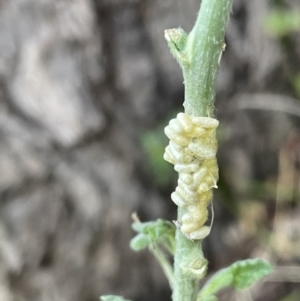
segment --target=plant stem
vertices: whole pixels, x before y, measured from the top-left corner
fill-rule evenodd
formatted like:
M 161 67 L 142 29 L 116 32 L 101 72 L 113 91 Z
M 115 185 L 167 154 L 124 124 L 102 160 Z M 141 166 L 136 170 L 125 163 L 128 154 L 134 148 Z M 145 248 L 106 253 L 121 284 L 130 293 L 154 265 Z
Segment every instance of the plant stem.
M 190 60 L 190 66 L 183 69 L 184 82 L 185 86 L 185 100 L 184 105 L 186 114 L 197 116 L 213 116 L 213 106 L 215 95 L 215 85 L 219 62 L 219 58 L 223 50 L 224 37 L 225 33 L 225 29 L 228 22 L 233 0 L 203 0 L 199 14 L 195 25 L 188 37 L 185 50 Z
M 173 269 L 169 261 L 165 255 L 159 248 L 158 246 L 152 246 L 154 247 L 150 248 L 151 251 L 154 256 L 159 263 L 164 272 L 164 273 L 167 278 L 171 289 L 173 289 L 174 285 L 173 286 L 174 280 L 174 278 Z
M 196 241 L 192 241 L 186 238 L 182 233 L 180 229 L 177 229 L 176 234 L 176 246 L 174 262 L 174 285 L 172 299 L 174 301 L 195 301 L 199 287 L 199 279 L 205 275 L 207 261 L 204 259 L 200 240 Z M 181 209 L 178 213 L 178 220 L 180 220 Z
M 188 115 L 197 116 L 213 116 L 216 78 L 219 63 L 219 59 L 223 49 L 225 30 L 229 17 L 233 0 L 202 0 L 201 8 L 195 26 L 191 32 L 187 37 L 182 29 L 174 30 L 167 30 L 165 36 L 169 44 L 171 51 L 180 64 L 183 70 L 185 89 L 185 99 L 184 103 L 185 111 Z M 201 240 L 195 241 L 188 240 L 177 228 L 176 235 L 176 245 L 174 265 L 174 274 L 175 278 L 173 294 L 173 301 L 195 301 L 198 289 L 199 279 L 203 278 L 206 272 L 207 262 L 202 253 Z M 185 208 L 178 208 L 178 219 L 179 225 L 184 212 Z

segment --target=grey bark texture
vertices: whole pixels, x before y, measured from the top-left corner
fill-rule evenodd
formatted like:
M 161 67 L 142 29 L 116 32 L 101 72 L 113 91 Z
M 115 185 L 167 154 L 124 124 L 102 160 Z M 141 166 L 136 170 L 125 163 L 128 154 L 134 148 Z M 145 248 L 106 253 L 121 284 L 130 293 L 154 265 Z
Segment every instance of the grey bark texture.
M 135 254 L 129 248 L 128 243 L 133 234 L 130 227 L 132 212 L 137 211 L 145 221 L 162 217 L 171 219 L 176 216 L 168 195 L 173 188 L 161 189 L 155 184 L 139 139 L 144 132 L 166 123 L 167 115 L 181 107 L 183 94 L 182 74 L 179 67 L 170 54 L 163 36 L 163 29 L 181 26 L 188 31 L 192 28 L 199 5 L 198 0 L 60 0 L 0 0 L 0 275 L 0 301 L 96 301 L 101 294 L 115 293 L 137 300 L 169 300 L 170 296 L 166 281 L 159 267 L 146 252 Z M 293 64 L 300 64 L 299 57 L 292 64 L 281 48 L 278 40 L 272 38 L 262 29 L 264 20 L 270 9 L 270 2 L 258 0 L 235 2 L 231 23 L 226 36 L 227 50 L 224 54 L 218 80 L 217 115 L 223 125 L 224 139 L 220 141 L 220 165 L 236 194 L 246 189 L 249 182 L 256 174 L 269 175 L 276 172 L 276 157 L 267 155 L 276 153 L 294 124 L 288 114 L 268 111 L 249 111 L 242 107 L 253 99 L 250 93 L 258 92 L 262 101 L 269 99 L 267 93 L 290 94 L 287 75 Z M 236 258 L 220 231 L 209 238 L 210 258 L 217 268 Z M 299 35 L 294 38 L 293 54 L 299 54 Z M 222 209 L 217 206 L 216 215 L 222 217 Z M 291 7 L 298 7 L 296 0 L 288 3 Z M 222 247 L 230 252 L 218 253 Z M 291 106 L 300 106 L 291 100 Z M 223 226 L 216 223 L 216 230 Z M 253 157 L 260 161 L 253 163 Z

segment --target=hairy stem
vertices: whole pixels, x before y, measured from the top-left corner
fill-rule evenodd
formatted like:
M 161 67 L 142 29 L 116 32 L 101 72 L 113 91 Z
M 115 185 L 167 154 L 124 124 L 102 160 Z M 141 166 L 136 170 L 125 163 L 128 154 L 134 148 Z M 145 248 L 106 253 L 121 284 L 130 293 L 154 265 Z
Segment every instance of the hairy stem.
M 199 14 L 195 25 L 188 37 L 185 51 L 186 51 L 190 61 L 190 66 L 183 69 L 184 82 L 185 86 L 185 96 L 184 107 L 187 114 L 195 116 L 213 116 L 213 106 L 215 94 L 215 85 L 219 59 L 223 49 L 225 31 L 232 5 L 233 0 L 203 0 Z
M 213 117 L 216 77 L 220 58 L 223 48 L 225 30 L 229 17 L 233 0 L 202 0 L 201 8 L 195 26 L 188 36 L 182 29 L 178 29 L 166 30 L 165 36 L 172 53 L 182 67 L 184 79 L 185 91 L 185 98 L 184 105 L 185 111 L 188 115 Z M 177 228 L 176 235 L 176 245 L 174 267 L 174 280 L 173 301 L 195 301 L 197 295 L 199 280 L 205 276 L 206 272 L 207 262 L 203 255 L 201 245 L 201 240 L 195 241 L 188 240 Z M 184 213 L 184 208 L 178 208 L 178 221 L 180 226 L 182 216 Z

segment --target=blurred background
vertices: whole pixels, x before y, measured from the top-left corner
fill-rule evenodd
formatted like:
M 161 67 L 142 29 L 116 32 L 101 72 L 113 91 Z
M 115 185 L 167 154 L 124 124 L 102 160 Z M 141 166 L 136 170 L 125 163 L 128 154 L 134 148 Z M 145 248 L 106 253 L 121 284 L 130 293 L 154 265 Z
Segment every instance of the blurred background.
M 0 301 L 97 301 L 100 294 L 120 294 L 137 301 L 170 300 L 170 290 L 161 270 L 149 252 L 135 253 L 128 248 L 133 233 L 130 226 L 132 212 L 137 212 L 142 221 L 160 218 L 174 219 L 177 211 L 169 196 L 176 186 L 176 175 L 171 165 L 163 161 L 162 157 L 167 141 L 162 129 L 182 108 L 184 86 L 180 68 L 170 54 L 163 36 L 164 29 L 181 26 L 187 31 L 191 31 L 199 6 L 199 0 L 0 0 Z M 219 188 L 215 193 L 214 203 L 215 215 L 213 231 L 203 244 L 211 273 L 238 260 L 259 256 L 268 259 L 277 267 L 273 275 L 243 293 L 224 291 L 219 300 L 260 301 L 300 301 L 300 10 L 299 0 L 235 0 L 226 36 L 227 47 L 222 59 L 217 85 L 216 116 L 220 120 L 218 161 L 220 166 Z

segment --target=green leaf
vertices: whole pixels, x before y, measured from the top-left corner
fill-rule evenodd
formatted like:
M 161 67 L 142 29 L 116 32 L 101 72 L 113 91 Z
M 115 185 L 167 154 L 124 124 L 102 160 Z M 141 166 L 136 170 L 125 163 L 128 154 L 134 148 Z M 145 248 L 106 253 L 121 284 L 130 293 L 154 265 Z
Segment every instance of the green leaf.
M 132 240 L 131 238 L 130 245 L 131 249 L 135 251 L 139 251 L 148 247 L 151 242 L 151 240 L 149 240 L 148 236 L 147 236 L 143 234 L 137 234 Z
M 131 224 L 133 230 L 138 233 L 144 233 L 145 229 L 149 223 L 150 222 L 143 222 L 145 223 L 139 222 L 134 222 L 133 224 L 132 222 L 132 226 Z
M 243 289 L 248 287 L 258 280 L 259 280 L 265 276 L 269 275 L 273 270 L 272 266 L 269 263 L 262 259 L 252 259 L 238 262 L 232 266 L 232 273 L 234 274 L 233 281 L 233 287 L 237 289 Z
M 168 257 L 166 254 L 167 252 L 173 255 L 175 247 L 175 226 L 171 222 L 161 219 L 157 219 L 159 220 L 144 223 L 138 222 L 134 222 L 132 225 L 133 230 L 138 233 L 130 242 L 130 247 L 135 251 L 139 251 L 148 247 L 158 261 L 162 268 L 170 284 L 171 288 L 173 284 L 173 271 L 172 267 L 169 262 Z
M 169 29 L 165 30 L 165 38 L 171 51 L 171 52 L 180 65 L 184 67 L 188 67 L 190 62 L 188 60 L 184 52 L 184 47 L 185 49 L 187 39 L 187 35 L 183 29 L 181 28 L 172 28 L 174 29 Z
M 185 47 L 187 38 L 187 35 L 185 31 L 181 28 L 172 28 L 174 29 L 169 29 L 165 30 L 165 37 L 167 41 L 167 42 L 171 44 L 170 47 L 176 47 L 174 48 L 178 51 L 183 51 Z
M 126 299 L 121 296 L 109 295 L 105 295 L 107 296 L 102 296 L 101 295 L 100 300 L 105 301 L 131 301 L 127 299 Z
M 133 230 L 139 234 L 131 240 L 130 245 L 133 250 L 138 251 L 155 244 L 159 244 L 164 245 L 166 249 L 172 253 L 174 249 L 175 230 L 175 226 L 170 222 L 162 219 L 157 219 L 159 220 L 144 223 L 138 222 L 133 223 L 132 226 Z
M 230 286 L 236 289 L 243 289 L 252 285 L 254 282 L 271 273 L 273 269 L 269 263 L 262 259 L 248 259 L 250 260 L 239 261 L 235 263 L 229 267 L 221 270 L 211 277 L 209 281 L 205 285 L 200 292 L 198 299 L 211 300 L 207 297 L 214 296 L 220 289 Z

